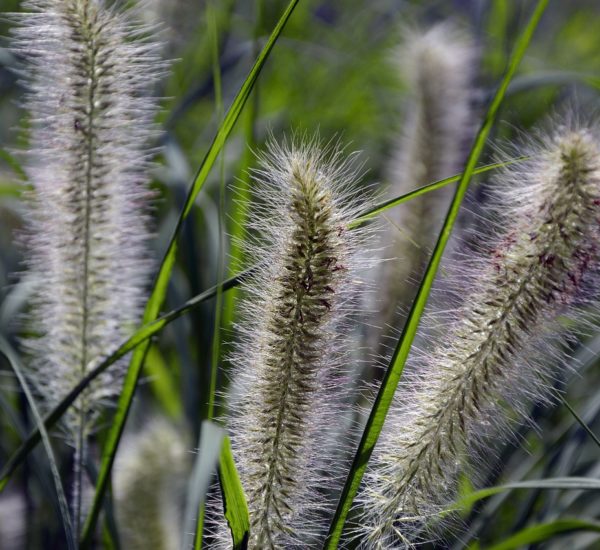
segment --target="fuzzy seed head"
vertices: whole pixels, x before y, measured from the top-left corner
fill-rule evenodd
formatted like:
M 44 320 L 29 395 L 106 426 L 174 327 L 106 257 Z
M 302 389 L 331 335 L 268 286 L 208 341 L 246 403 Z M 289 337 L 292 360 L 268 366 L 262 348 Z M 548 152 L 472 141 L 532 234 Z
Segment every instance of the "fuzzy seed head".
M 25 103 L 31 118 L 30 147 L 27 172 L 34 189 L 28 201 L 26 245 L 28 270 L 38 285 L 31 303 L 30 324 L 33 335 L 24 341 L 31 355 L 30 375 L 48 409 L 57 403 L 95 364 L 121 342 L 138 322 L 150 265 L 147 252 L 149 191 L 147 186 L 150 151 L 148 144 L 155 134 L 152 120 L 157 106 L 149 91 L 164 67 L 157 56 L 158 46 L 142 38 L 147 29 L 137 27 L 127 14 L 98 0 L 29 0 L 23 3 L 26 13 L 16 15 L 18 26 L 13 44 L 15 52 L 27 59 L 23 75 L 28 91 Z M 93 383 L 67 415 L 67 422 L 72 429 L 88 431 L 98 408 L 120 391 L 121 362 Z
M 444 22 L 436 25 L 427 30 L 408 30 L 397 55 L 400 71 L 405 79 L 409 96 L 404 130 L 399 142 L 395 159 L 390 168 L 390 180 L 393 192 L 408 192 L 416 187 L 456 173 L 460 168 L 465 156 L 465 150 L 472 132 L 472 121 L 473 81 L 475 72 L 476 52 L 472 39 L 452 23 Z
M 407 88 L 403 126 L 388 167 L 389 198 L 397 197 L 421 186 L 450 176 L 461 170 L 473 132 L 473 108 L 476 49 L 471 38 L 450 22 L 443 22 L 426 30 L 406 29 L 403 43 L 394 56 Z M 386 254 L 395 259 L 381 265 L 382 292 L 387 301 L 381 305 L 380 326 L 396 325 L 399 311 L 409 306 L 416 291 L 412 282 L 419 280 L 449 204 L 452 189 L 448 187 L 417 198 L 408 204 L 394 208 L 386 217 L 389 223 Z
M 181 548 L 181 538 L 183 514 L 183 497 L 187 478 L 190 468 L 190 455 L 187 451 L 187 443 L 180 430 L 166 421 L 159 419 L 153 419 L 139 432 L 125 437 L 116 458 L 113 483 L 117 521 L 120 528 L 121 544 L 129 550 L 175 550 Z
M 366 230 L 352 231 L 347 228 L 361 205 L 353 188 L 356 175 L 352 163 L 341 160 L 341 150 L 322 151 L 315 142 L 279 146 L 272 142 L 255 176 L 257 206 L 251 219 L 260 236 L 249 253 L 261 264 L 260 271 L 246 287 L 248 296 L 243 305 L 242 341 L 234 358 L 238 397 L 232 404 L 234 412 L 230 421 L 234 451 L 250 509 L 250 549 L 291 548 L 314 539 L 319 530 L 318 519 L 328 505 L 323 490 L 332 479 L 327 457 L 335 414 L 344 414 L 341 403 L 345 396 L 343 363 L 348 344 L 347 320 L 353 313 L 362 284 L 358 282 L 359 248 L 368 242 Z
M 507 404 L 522 416 L 527 415 L 527 405 L 533 400 L 547 399 L 554 360 L 549 351 L 564 335 L 557 323 L 557 317 L 574 312 L 574 306 L 590 303 L 594 296 L 592 283 L 599 266 L 600 172 L 600 140 L 591 129 L 561 127 L 529 150 L 532 160 L 519 167 L 507 170 L 495 183 L 497 191 L 494 201 L 503 230 L 495 245 L 473 263 L 472 288 L 438 346 L 431 353 L 427 361 L 410 367 L 414 373 L 409 386 L 400 389 L 395 409 L 391 412 L 374 456 L 374 464 L 362 496 L 369 547 L 384 548 L 409 546 L 414 532 L 454 497 L 458 474 L 468 466 L 467 458 L 479 449 L 484 435 L 505 421 Z

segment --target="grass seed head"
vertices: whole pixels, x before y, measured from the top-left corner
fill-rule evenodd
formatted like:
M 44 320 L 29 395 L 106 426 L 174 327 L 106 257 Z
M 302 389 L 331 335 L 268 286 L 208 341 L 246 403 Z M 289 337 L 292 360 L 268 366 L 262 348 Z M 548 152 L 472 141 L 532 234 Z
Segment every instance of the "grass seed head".
M 350 230 L 347 225 L 365 205 L 355 187 L 356 167 L 352 160 L 343 160 L 342 151 L 334 146 L 322 150 L 316 140 L 298 140 L 280 146 L 271 142 L 254 177 L 256 203 L 250 223 L 260 237 L 250 246 L 249 255 L 261 265 L 260 271 L 246 287 L 247 297 L 243 304 L 242 339 L 234 359 L 238 398 L 232 401 L 234 412 L 230 421 L 233 447 L 250 510 L 251 530 L 250 548 L 289 548 L 296 544 L 304 544 L 318 536 L 328 503 L 324 491 L 334 478 L 328 456 L 334 453 L 330 440 L 335 434 L 336 417 L 350 412 L 343 404 L 348 392 L 343 365 L 351 336 L 347 321 L 355 314 L 359 294 L 365 289 L 358 276 L 360 267 L 366 265 L 361 256 L 369 244 L 370 229 Z
M 474 133 L 474 80 L 476 69 L 476 48 L 471 38 L 451 22 L 443 22 L 426 29 L 405 29 L 403 43 L 395 51 L 393 60 L 405 81 L 407 96 L 404 107 L 405 114 L 401 133 L 397 139 L 387 171 L 390 198 L 410 192 L 418 187 L 450 176 L 460 171 Z M 453 189 L 449 186 L 415 199 L 408 204 L 396 207 L 385 216 L 388 222 L 386 254 L 396 259 L 381 264 L 382 294 L 386 297 L 380 308 L 380 317 L 378 324 L 384 327 L 397 324 L 399 313 L 409 306 L 416 291 L 414 284 L 421 276 L 450 202 Z
M 420 528 L 455 497 L 458 474 L 468 468 L 468 457 L 484 446 L 479 444 L 505 424 L 509 408 L 524 418 L 532 400 L 548 400 L 556 356 L 559 342 L 564 342 L 565 331 L 557 322 L 560 316 L 571 314 L 581 321 L 581 306 L 598 299 L 594 287 L 599 262 L 600 176 L 600 143 L 596 130 L 574 125 L 561 125 L 529 146 L 530 161 L 508 168 L 495 180 L 493 205 L 501 230 L 497 241 L 472 262 L 471 288 L 462 290 L 467 296 L 439 342 L 426 358 L 406 369 L 414 375 L 400 391 L 374 455 L 373 466 L 363 489 L 364 531 L 373 547 L 384 548 L 408 546 Z
M 150 91 L 164 67 L 158 56 L 158 46 L 144 38 L 147 29 L 136 25 L 129 12 L 120 11 L 100 0 L 29 0 L 24 3 L 25 12 L 18 15 L 13 50 L 27 61 L 23 73 L 28 92 L 25 101 L 31 121 L 27 172 L 33 187 L 27 206 L 27 268 L 37 284 L 31 304 L 30 323 L 33 335 L 24 341 L 31 355 L 30 373 L 47 409 L 55 405 L 95 364 L 121 342 L 138 321 L 150 266 L 147 249 L 149 193 L 147 172 L 152 151 L 148 145 L 156 133 L 152 122 L 157 104 Z M 89 431 L 98 410 L 120 391 L 121 361 L 90 385 L 66 416 L 71 432 Z
M 115 496 L 115 510 L 123 547 L 132 550 L 152 549 L 157 550 L 172 550 L 181 548 L 181 537 L 183 517 L 183 503 L 187 477 L 190 471 L 191 462 L 186 440 L 180 429 L 165 420 L 152 419 L 138 433 L 126 436 L 117 455 L 114 470 L 113 484 Z

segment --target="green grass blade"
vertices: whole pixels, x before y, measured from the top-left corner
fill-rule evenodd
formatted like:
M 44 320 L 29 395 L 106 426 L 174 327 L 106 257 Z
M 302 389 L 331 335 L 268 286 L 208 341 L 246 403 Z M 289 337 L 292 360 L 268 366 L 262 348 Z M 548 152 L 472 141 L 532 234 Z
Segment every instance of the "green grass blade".
M 398 205 L 409 201 L 422 195 L 441 188 L 449 184 L 460 180 L 464 174 L 460 173 L 453 176 L 419 187 L 412 191 L 400 196 L 385 201 L 376 205 L 363 213 L 349 224 L 349 228 L 355 228 L 360 226 L 386 211 Z M 502 162 L 494 163 L 482 166 L 473 170 L 473 175 L 477 175 L 508 166 L 528 159 L 529 157 L 523 156 Z
M 0 149 L 0 160 L 4 161 L 19 177 L 21 179 L 25 181 L 27 178 L 26 174 L 21 165 L 14 156 L 9 153 L 3 149 Z
M 152 389 L 154 395 L 161 407 L 163 412 L 175 421 L 180 421 L 183 414 L 183 407 L 180 398 L 179 389 L 173 375 L 172 370 L 161 353 L 157 345 L 153 344 L 149 349 L 144 366 L 144 373 L 149 377 L 149 384 Z
M 194 179 L 156 279 L 153 290 L 144 311 L 143 324 L 151 323 L 158 316 L 166 294 L 168 282 L 176 259 L 177 239 L 183 223 L 191 211 L 195 200 L 235 124 L 254 85 L 271 51 L 299 0 L 291 0 L 263 48 L 249 74 L 246 78 L 228 111 Z M 91 542 L 94 528 L 101 506 L 102 497 L 107 486 L 109 475 L 133 398 L 137 382 L 150 344 L 146 342 L 134 350 L 117 405 L 112 424 L 108 434 L 104 450 L 94 497 L 84 528 L 81 543 L 82 547 L 87 547 Z
M 487 550 L 511 550 L 523 548 L 528 545 L 545 541 L 559 534 L 564 534 L 579 531 L 591 531 L 600 533 L 600 523 L 592 521 L 576 519 L 559 519 L 551 522 L 534 525 L 523 529 L 502 542 L 488 547 Z
M 199 509 L 203 510 L 205 498 L 209 488 L 211 479 L 218 463 L 222 440 L 225 435 L 224 429 L 213 422 L 204 419 L 201 426 L 201 437 L 188 488 L 184 519 L 184 530 L 181 547 L 184 550 L 200 547 L 201 539 L 194 540 L 194 535 L 197 531 L 196 524 Z
M 581 82 L 593 88 L 600 88 L 600 75 L 570 71 L 541 71 L 514 79 L 507 92 L 507 96 L 532 90 L 541 87 L 570 85 L 576 83 Z
M 227 436 L 222 444 L 219 466 L 219 480 L 226 519 L 232 535 L 233 550 L 243 550 L 247 545 L 249 534 L 249 514 L 245 495 L 236 468 L 233 458 L 230 441 Z
M 600 480 L 592 478 L 576 477 L 567 477 L 563 478 L 552 478 L 511 483 L 482 489 L 466 495 L 449 507 L 449 511 L 467 509 L 477 502 L 503 492 L 515 490 L 534 489 L 541 489 L 548 490 L 552 489 L 563 490 L 600 490 Z
M 291 0 L 288 5 L 263 48 L 249 74 L 246 78 L 228 111 L 197 173 L 191 190 L 186 200 L 181 219 L 185 219 L 191 210 L 196 197 L 203 185 L 236 122 L 269 55 L 299 0 Z
M 113 498 L 112 482 L 107 490 L 107 497 L 104 501 L 104 519 L 102 527 L 102 548 L 105 550 L 121 550 L 121 546 L 115 514 L 115 508 Z M 91 483 L 95 484 L 97 477 L 97 469 L 91 456 L 88 452 L 85 461 L 85 469 Z
M 223 227 L 224 223 L 226 194 L 225 177 L 225 145 L 219 159 L 219 183 L 217 225 L 218 244 L 217 249 L 217 266 L 216 281 L 217 291 L 215 300 L 213 333 L 211 349 L 211 360 L 209 364 L 209 382 L 207 393 L 201 392 L 201 403 L 207 402 L 207 407 L 200 412 L 203 425 L 214 418 L 218 373 L 221 356 L 221 321 L 223 305 L 223 280 L 225 268 L 225 233 Z M 206 5 L 206 15 L 211 45 L 216 120 L 221 123 L 223 116 L 221 72 L 219 60 L 219 31 L 214 0 L 209 0 Z M 203 546 L 205 511 L 205 505 L 204 498 L 196 498 L 197 502 L 195 520 L 195 538 L 193 542 L 194 550 L 201 550 Z M 202 444 L 206 435 L 204 427 L 201 427 L 199 453 L 201 459 L 205 458 L 201 455 L 205 452 Z M 207 485 L 204 491 L 209 491 Z
M 381 431 L 395 391 L 399 381 L 432 286 L 443 252 L 448 241 L 461 204 L 498 111 L 510 82 L 518 67 L 541 17 L 547 6 L 549 0 L 539 0 L 528 24 L 519 37 L 500 85 L 488 109 L 481 127 L 478 132 L 471 150 L 434 250 L 390 363 L 376 398 L 343 490 L 327 537 L 326 548 L 332 550 L 338 546 L 346 519 L 359 487 L 371 455 Z
M 566 400 L 563 396 L 559 396 L 561 401 L 584 430 L 599 448 L 600 446 L 600 440 L 598 437 L 584 420 L 579 415 L 575 410 Z
M 76 543 L 68 505 L 54 454 L 52 448 L 49 436 L 44 426 L 43 420 L 36 405 L 35 400 L 23 373 L 18 359 L 13 352 L 10 346 L 3 337 L 0 337 L 0 353 L 4 356 L 14 372 L 25 395 L 34 417 L 37 426 L 40 433 L 47 456 L 58 498 L 59 508 L 67 543 L 69 550 L 76 550 Z
M 20 197 L 23 190 L 24 190 L 25 186 L 20 183 L 6 182 L 0 182 L 0 197 Z
M 231 223 L 228 229 L 231 236 L 229 253 L 228 276 L 233 276 L 238 268 L 244 264 L 244 252 L 243 245 L 246 235 L 246 224 L 250 199 L 250 187 L 251 183 L 250 168 L 254 161 L 254 151 L 257 145 L 256 136 L 256 125 L 259 109 L 259 92 L 260 86 L 258 82 L 253 89 L 252 95 L 246 108 L 246 118 L 244 122 L 244 138 L 245 146 L 238 174 L 236 188 L 236 199 L 231 206 Z M 233 324 L 238 293 L 235 289 L 226 294 L 224 302 L 222 328 L 228 328 Z M 259 42 L 264 10 L 264 0 L 255 0 L 255 23 L 253 37 L 253 48 L 254 56 L 258 55 L 259 49 Z
M 215 399 L 217 384 L 217 377 L 221 354 L 221 322 L 223 307 L 223 292 L 222 285 L 225 269 L 225 233 L 223 228 L 225 215 L 225 151 L 220 155 L 219 170 L 218 228 L 217 271 L 216 277 L 217 291 L 215 303 L 215 311 L 210 370 L 206 418 L 210 420 L 214 417 Z M 217 120 L 221 120 L 223 115 L 221 73 L 219 58 L 218 29 L 214 6 L 212 2 L 207 2 L 207 18 L 209 22 L 209 32 L 212 37 L 212 65 L 215 101 L 215 108 Z M 202 529 L 200 520 L 197 528 Z

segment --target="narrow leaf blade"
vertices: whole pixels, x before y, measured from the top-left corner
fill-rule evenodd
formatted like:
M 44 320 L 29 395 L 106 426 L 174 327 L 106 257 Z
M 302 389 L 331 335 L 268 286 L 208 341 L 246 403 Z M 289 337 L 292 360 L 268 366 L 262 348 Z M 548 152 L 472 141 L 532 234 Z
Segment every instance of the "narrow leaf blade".
M 248 508 L 244 492 L 233 459 L 229 437 L 226 437 L 222 444 L 219 467 L 219 479 L 225 514 L 232 536 L 234 550 L 241 550 L 247 547 L 250 525 Z
M 461 204 L 492 126 L 511 80 L 526 50 L 539 21 L 547 6 L 549 0 L 539 0 L 525 29 L 519 37 L 503 78 L 485 116 L 484 120 L 468 156 L 466 164 L 428 266 L 409 314 L 404 328 L 376 398 L 343 490 L 327 537 L 326 548 L 332 550 L 338 546 L 346 519 L 358 490 L 369 460 L 381 431 L 412 344 L 446 245 L 448 241 Z
M 462 176 L 462 172 L 453 176 L 419 187 L 412 191 L 403 195 L 388 200 L 376 205 L 362 214 L 350 224 L 351 228 L 357 227 L 372 219 L 386 211 L 396 206 L 409 201 L 422 195 L 439 189 L 449 184 L 460 180 Z M 481 174 L 493 170 L 511 165 L 528 159 L 528 157 L 518 157 L 507 161 L 489 164 L 477 168 L 473 171 L 473 175 Z
M 185 528 L 181 546 L 182 550 L 194 548 L 194 535 L 197 531 L 196 524 L 199 509 L 204 509 L 205 498 L 209 488 L 211 479 L 219 459 L 221 445 L 224 434 L 223 428 L 212 422 L 206 420 L 202 422 L 201 437 L 197 455 L 194 464 L 187 494 L 187 498 L 184 524 Z
M 0 352 L 5 358 L 15 374 L 27 399 L 40 433 L 47 456 L 58 498 L 59 508 L 69 550 L 75 550 L 76 546 L 71 518 L 59 471 L 51 444 L 50 439 L 32 393 L 30 389 L 18 360 L 8 343 L 0 336 Z M 7 483 L 4 480 L 3 486 Z
M 552 478 L 511 483 L 482 489 L 466 495 L 450 507 L 449 511 L 460 509 L 469 508 L 478 501 L 506 491 L 530 489 L 581 490 L 600 490 L 600 480 L 591 478 L 573 477 L 567 477 L 565 478 Z
M 551 522 L 534 525 L 523 529 L 502 542 L 498 544 L 488 547 L 488 550 L 511 550 L 523 548 L 528 545 L 545 541 L 559 534 L 564 534 L 577 531 L 590 531 L 600 533 L 600 523 L 587 520 L 575 519 L 559 519 Z
M 252 89 L 270 53 L 299 0 L 291 0 L 257 59 L 248 76 L 242 85 L 223 121 L 197 173 L 189 192 L 160 269 L 150 298 L 147 303 L 143 318 L 143 325 L 152 322 L 158 316 L 166 294 L 168 282 L 176 259 L 177 241 L 183 222 L 191 211 L 195 200 L 237 120 Z M 138 380 L 149 346 L 148 340 L 134 350 L 119 399 L 111 428 L 108 433 L 93 501 L 83 531 L 81 546 L 86 548 L 90 545 L 93 533 L 116 453 L 133 398 Z

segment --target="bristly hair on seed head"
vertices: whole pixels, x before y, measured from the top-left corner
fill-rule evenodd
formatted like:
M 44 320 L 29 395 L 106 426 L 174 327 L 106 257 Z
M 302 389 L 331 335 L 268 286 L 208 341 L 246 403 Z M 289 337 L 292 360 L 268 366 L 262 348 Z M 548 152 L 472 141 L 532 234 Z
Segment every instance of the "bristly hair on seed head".
M 23 342 L 30 354 L 29 375 L 39 392 L 46 410 L 52 408 L 91 368 L 125 338 L 139 320 L 151 266 L 148 249 L 149 204 L 152 195 L 148 187 L 148 175 L 157 129 L 152 122 L 158 106 L 152 88 L 167 67 L 160 59 L 160 46 L 148 38 L 153 30 L 137 24 L 132 10 L 122 10 L 101 0 L 25 0 L 22 12 L 13 16 L 17 25 L 12 48 L 24 62 L 22 76 L 27 92 L 24 103 L 31 120 L 29 149 L 26 154 L 27 174 L 34 190 L 27 197 L 26 233 L 23 238 L 27 253 L 26 263 L 29 274 L 37 282 L 28 317 L 32 335 Z M 117 363 L 90 386 L 67 414 L 68 432 L 87 432 L 92 428 L 97 411 L 119 392 L 124 362 Z
M 230 399 L 229 425 L 234 453 L 250 509 L 251 532 L 250 548 L 293 548 L 321 538 L 333 501 L 327 490 L 336 484 L 334 457 L 340 458 L 344 444 L 335 428 L 351 413 L 348 397 L 351 390 L 348 355 L 355 343 L 349 320 L 355 319 L 361 295 L 367 288 L 360 278 L 361 269 L 368 265 L 373 228 L 349 229 L 350 222 L 369 204 L 365 194 L 357 185 L 357 165 L 354 156 L 346 158 L 339 145 L 320 146 L 318 138 L 297 137 L 280 145 L 271 140 L 263 154 L 259 155 L 260 165 L 253 175 L 254 206 L 249 219 L 255 236 L 248 245 L 248 258 L 261 266 L 257 274 L 243 285 L 247 295 L 241 306 L 240 340 L 232 360 L 234 367 L 234 391 Z M 221 528 L 222 546 L 228 547 L 227 533 Z
M 380 438 L 359 500 L 363 515 L 360 530 L 368 548 L 404 548 L 419 540 L 418 536 L 455 497 L 459 475 L 464 472 L 472 478 L 490 467 L 490 434 L 497 440 L 510 429 L 509 416 L 527 420 L 530 403 L 551 400 L 556 366 L 567 364 L 561 344 L 575 335 L 559 322 L 569 316 L 578 330 L 585 330 L 590 318 L 585 306 L 598 305 L 597 281 L 600 263 L 600 144 L 598 125 L 582 125 L 570 120 L 565 123 L 554 123 L 552 131 L 540 135 L 521 150 L 530 160 L 505 168 L 493 181 L 489 220 L 497 223 L 498 234 L 493 243 L 482 248 L 468 268 L 472 273 L 457 272 L 454 287 L 463 289 L 464 303 L 454 311 L 454 318 L 432 348 L 411 359 Z

